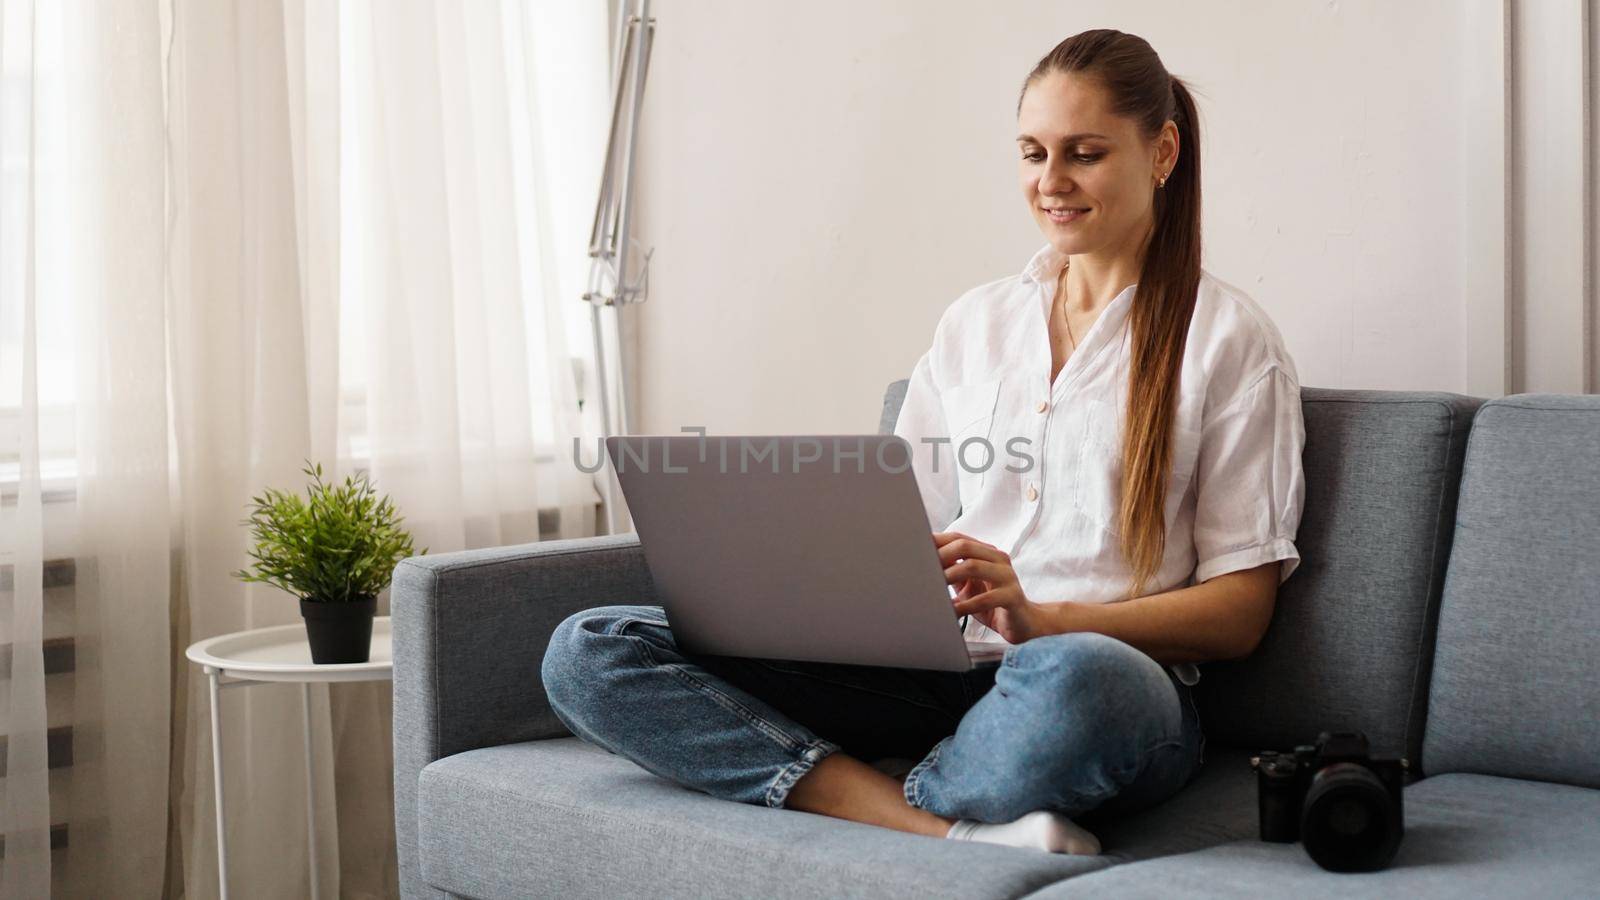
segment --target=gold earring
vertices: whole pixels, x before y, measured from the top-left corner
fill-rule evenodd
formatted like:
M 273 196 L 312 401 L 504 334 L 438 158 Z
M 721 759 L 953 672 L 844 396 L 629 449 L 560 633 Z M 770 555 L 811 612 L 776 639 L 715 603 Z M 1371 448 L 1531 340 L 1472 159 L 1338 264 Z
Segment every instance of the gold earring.
M 1168 176 L 1164 175 L 1159 178 L 1157 187 L 1159 188 L 1164 187 L 1165 182 Z

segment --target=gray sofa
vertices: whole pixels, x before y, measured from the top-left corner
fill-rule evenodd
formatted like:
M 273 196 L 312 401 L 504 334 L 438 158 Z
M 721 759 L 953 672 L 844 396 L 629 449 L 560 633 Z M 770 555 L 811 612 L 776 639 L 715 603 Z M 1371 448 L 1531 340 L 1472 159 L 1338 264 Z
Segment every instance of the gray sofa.
M 538 680 L 550 631 L 572 612 L 609 603 L 658 603 L 640 547 L 632 534 L 416 557 L 398 564 L 393 582 L 395 807 L 402 887 L 405 897 L 983 897 L 1324 895 L 1329 896 L 1594 896 L 1600 893 L 1600 396 L 1525 394 L 1484 401 L 1454 394 L 1303 389 L 1307 495 L 1297 543 L 1303 564 L 1282 588 L 1270 633 L 1251 658 L 1203 666 L 1200 698 L 1209 751 L 1201 774 L 1172 800 L 1133 817 L 1091 822 L 1106 852 L 1087 858 L 916 836 L 809 813 L 725 802 L 670 783 L 571 735 L 553 715 Z M 1318 869 L 1299 847 L 1257 841 L 1256 789 L 1246 760 L 1253 749 L 1289 747 L 1328 729 L 1362 729 L 1379 755 L 1406 755 L 1423 777 L 1406 788 L 1406 836 L 1393 866 L 1379 874 L 1337 875 Z M 887 393 L 880 432 L 891 431 L 905 382 Z

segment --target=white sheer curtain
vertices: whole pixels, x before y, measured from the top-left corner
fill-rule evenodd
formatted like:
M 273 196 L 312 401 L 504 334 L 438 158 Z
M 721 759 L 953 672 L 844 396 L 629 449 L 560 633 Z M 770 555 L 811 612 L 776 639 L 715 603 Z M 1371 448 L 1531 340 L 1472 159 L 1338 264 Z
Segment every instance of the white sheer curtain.
M 4 107 L 0 122 L 0 545 L 6 568 L 0 600 L 0 733 L 5 734 L 0 896 L 215 896 L 217 880 L 207 701 L 202 675 L 181 657 L 188 643 L 223 632 L 300 620 L 293 597 L 228 575 L 245 564 L 247 500 L 267 485 L 299 489 L 308 457 L 336 475 L 367 468 L 429 553 L 594 533 L 598 495 L 570 458 L 574 436 L 593 447 L 596 403 L 579 412 L 574 366 L 589 366 L 583 290 L 587 236 L 607 117 L 607 26 L 604 0 L 481 3 L 373 0 L 170 0 L 146 2 L 0 0 Z M 298 688 L 266 685 L 223 694 L 231 887 L 243 896 L 302 897 L 309 894 Z M 387 683 L 314 689 L 318 851 L 324 896 L 396 896 Z

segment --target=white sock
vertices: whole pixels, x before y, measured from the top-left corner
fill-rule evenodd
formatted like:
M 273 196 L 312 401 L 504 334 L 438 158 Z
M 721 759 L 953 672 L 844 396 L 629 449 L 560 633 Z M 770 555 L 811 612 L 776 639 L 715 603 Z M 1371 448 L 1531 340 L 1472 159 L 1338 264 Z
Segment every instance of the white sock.
M 1082 855 L 1098 855 L 1101 848 L 1098 839 L 1091 833 L 1074 823 L 1071 819 L 1052 810 L 1036 810 L 1008 823 L 992 824 L 963 819 L 958 820 L 947 833 L 947 838 L 1033 848 L 1059 853 Z

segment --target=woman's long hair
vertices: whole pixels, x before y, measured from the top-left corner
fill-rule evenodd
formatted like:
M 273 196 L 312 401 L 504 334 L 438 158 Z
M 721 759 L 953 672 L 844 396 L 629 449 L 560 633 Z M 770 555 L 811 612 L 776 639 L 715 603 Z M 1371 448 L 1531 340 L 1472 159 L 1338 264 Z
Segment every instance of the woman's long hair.
M 1056 72 L 1086 75 L 1108 92 L 1113 113 L 1134 121 L 1144 139 L 1153 141 L 1168 118 L 1174 121 L 1179 137 L 1178 159 L 1164 186 L 1154 190 L 1154 227 L 1144 257 L 1130 313 L 1132 359 L 1123 436 L 1123 470 L 1118 517 L 1122 551 L 1134 574 L 1128 598 L 1142 596 L 1147 583 L 1157 574 L 1165 552 L 1165 506 L 1180 369 L 1200 279 L 1201 257 L 1201 203 L 1199 126 L 1195 104 L 1185 83 L 1169 74 L 1155 52 L 1143 38 L 1110 29 L 1096 29 L 1069 36 L 1043 57 L 1025 79 L 1019 99 L 1037 78 Z

